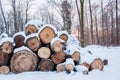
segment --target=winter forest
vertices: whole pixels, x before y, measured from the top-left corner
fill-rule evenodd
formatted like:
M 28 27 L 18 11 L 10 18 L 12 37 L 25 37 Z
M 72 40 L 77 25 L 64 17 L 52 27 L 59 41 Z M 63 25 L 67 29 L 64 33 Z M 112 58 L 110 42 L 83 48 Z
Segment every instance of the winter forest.
M 48 23 L 52 24 L 59 30 L 67 30 L 69 34 L 72 34 L 76 36 L 80 42 L 80 45 L 83 47 L 89 45 L 96 44 L 94 45 L 111 46 L 119 46 L 120 44 L 120 0 L 0 0 L 0 36 L 2 33 L 6 33 L 10 36 L 12 36 L 16 33 L 20 31 L 23 31 L 26 23 L 30 20 L 38 19 L 41 26 L 42 25 Z

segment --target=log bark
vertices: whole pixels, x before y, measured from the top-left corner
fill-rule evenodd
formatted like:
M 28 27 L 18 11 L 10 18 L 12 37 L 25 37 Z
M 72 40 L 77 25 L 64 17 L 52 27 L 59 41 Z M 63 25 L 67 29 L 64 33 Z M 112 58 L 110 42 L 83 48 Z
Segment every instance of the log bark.
M 78 63 L 79 62 L 81 57 L 80 56 L 80 52 L 76 51 L 72 54 L 72 57 L 73 61 L 77 62 Z
M 55 41 L 51 47 L 51 49 L 55 52 L 62 52 L 65 48 L 65 44 L 61 42 L 58 40 L 56 41 Z
M 50 49 L 47 47 L 41 47 L 38 51 L 38 55 L 41 59 L 42 58 L 48 59 L 50 57 L 51 53 Z
M 58 64 L 62 63 L 65 59 L 65 53 L 63 52 L 56 52 L 58 53 L 54 53 L 51 57 L 52 61 L 56 64 Z
M 0 52 L 0 66 L 3 65 L 7 65 L 9 61 L 10 56 L 7 54 L 1 51 Z
M 90 71 L 94 69 L 97 69 L 102 71 L 104 67 L 103 64 L 102 60 L 100 58 L 96 58 L 90 65 L 89 71 L 90 69 Z
M 25 37 L 21 35 L 18 35 L 14 37 L 14 41 L 16 46 L 16 48 L 23 46 L 24 44 Z
M 28 38 L 26 41 L 26 43 L 25 43 L 28 48 L 33 51 L 37 51 L 40 47 L 41 44 L 37 37 L 30 37 L 32 38 Z
M 19 51 L 13 55 L 10 62 L 11 64 L 10 63 L 11 69 L 14 73 L 18 73 L 28 71 L 32 71 L 36 69 L 37 65 L 37 56 L 29 51 L 27 50 L 23 50 Z
M 13 49 L 13 46 L 11 42 L 7 41 L 8 42 L 4 42 L 0 48 L 2 52 L 7 53 L 5 54 L 9 54 L 12 53 Z
M 88 71 L 90 66 L 87 62 L 82 62 L 84 63 L 79 64 L 86 67 L 87 69 L 88 67 Z
M 38 70 L 41 71 L 52 71 L 54 68 L 54 64 L 52 60 L 48 59 L 42 59 L 39 64 L 38 66 Z
M 10 68 L 7 66 L 1 66 L 0 69 L 0 74 L 8 74 L 10 72 Z
M 25 29 L 26 36 L 27 35 L 34 33 L 37 33 L 38 30 L 37 29 L 34 25 L 28 25 Z
M 68 38 L 68 35 L 64 34 L 60 35 L 59 39 L 60 38 L 66 42 L 67 42 Z
M 50 42 L 56 35 L 54 30 L 48 26 L 43 29 L 42 30 L 41 32 L 40 30 L 39 37 L 40 39 L 43 44 L 49 44 Z

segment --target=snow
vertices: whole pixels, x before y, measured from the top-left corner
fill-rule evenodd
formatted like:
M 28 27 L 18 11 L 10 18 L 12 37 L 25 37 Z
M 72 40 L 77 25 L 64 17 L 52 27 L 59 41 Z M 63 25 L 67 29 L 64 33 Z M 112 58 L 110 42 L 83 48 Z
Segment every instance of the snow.
M 31 52 L 31 53 L 35 55 L 35 53 L 34 53 L 28 48 L 24 46 L 14 49 L 14 54 L 22 50 L 27 50 Z
M 67 45 L 74 45 L 72 44 L 77 45 L 79 46 L 80 43 L 79 42 L 77 38 L 73 35 L 69 35 L 68 37 L 69 37 L 67 41 Z
M 72 58 L 67 58 L 65 62 L 65 66 L 69 65 L 67 64 L 73 64 L 71 65 L 75 66 L 74 62 Z
M 65 43 L 65 41 L 59 38 L 56 37 L 52 39 L 50 44 L 51 46 L 55 43 L 53 42 L 59 41 L 63 43 Z
M 19 35 L 21 35 L 25 38 L 26 37 L 25 32 L 26 31 L 21 31 L 23 32 L 18 32 L 13 35 L 13 40 L 14 38 L 15 37 Z
M 0 40 L 2 38 L 8 37 L 8 34 L 4 33 L 3 32 L 0 36 Z
M 26 40 L 33 37 L 37 37 L 39 40 L 38 35 L 38 33 L 33 33 L 27 36 L 26 37 L 24 41 L 25 44 L 26 42 Z
M 34 19 L 36 20 L 32 20 L 28 21 L 26 25 L 25 24 L 25 28 L 29 25 L 33 25 L 38 29 L 40 28 L 38 27 L 42 25 L 42 21 L 40 20 Z
M 65 31 L 58 31 L 57 33 L 57 37 L 59 37 L 63 34 L 66 34 L 68 37 L 68 32 L 64 30 Z
M 9 37 L 4 37 L 6 38 L 1 38 L 0 41 L 0 45 L 1 45 L 5 42 L 9 41 L 9 42 L 13 43 L 13 39 Z
M 50 24 L 45 24 L 42 26 L 41 27 L 38 32 L 39 33 L 45 28 L 48 26 L 55 31 L 55 35 L 57 32 L 57 31 L 56 27 Z
M 84 48 L 80 48 L 81 52 L 81 55 L 86 57 L 86 55 L 89 55 L 85 60 L 89 61 L 89 59 L 91 63 L 92 60 L 90 60 L 90 56 L 98 58 L 99 57 L 103 59 L 101 60 L 106 59 L 108 59 L 108 65 L 104 66 L 104 67 L 103 71 L 96 70 L 90 71 L 88 75 L 84 75 L 81 71 L 85 69 L 86 68 L 82 67 L 76 68 L 81 70 L 78 70 L 78 72 L 75 72 L 74 76 L 73 74 L 66 74 L 66 72 L 65 71 L 57 73 L 56 71 L 50 72 L 35 71 L 29 72 L 25 72 L 17 74 L 11 73 L 7 75 L 0 75 L 0 80 L 39 80 L 37 79 L 46 80 L 120 80 L 120 71 L 119 73 L 120 69 L 120 63 L 119 65 L 120 57 L 120 47 L 106 47 L 94 45 L 89 45 L 91 46 L 88 46 Z M 92 52 L 92 55 L 87 52 L 90 51 Z

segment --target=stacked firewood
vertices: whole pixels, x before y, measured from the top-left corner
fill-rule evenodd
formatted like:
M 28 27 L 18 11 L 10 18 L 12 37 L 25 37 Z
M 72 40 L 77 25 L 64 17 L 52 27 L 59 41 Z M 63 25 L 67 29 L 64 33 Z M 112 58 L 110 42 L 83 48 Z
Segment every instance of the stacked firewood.
M 79 49 L 75 50 L 72 50 L 72 48 L 68 48 L 68 46 L 72 45 L 77 42 L 71 42 L 70 39 L 71 38 L 66 31 L 57 31 L 55 27 L 49 24 L 48 24 L 41 26 L 31 23 L 28 22 L 25 27 L 25 31 L 14 34 L 13 38 L 10 38 L 13 40 L 8 39 L 8 37 L 2 38 L 2 42 L 3 41 L 0 45 L 0 74 L 7 74 L 11 71 L 10 70 L 15 73 L 19 73 L 29 71 L 37 71 L 35 70 L 42 71 L 52 71 L 56 70 L 58 72 L 65 71 L 71 73 L 69 72 L 75 71 L 77 70 L 75 66 L 82 66 L 86 68 L 83 72 L 84 74 L 88 74 L 88 72 L 94 69 L 104 70 L 103 69 L 103 63 L 101 59 L 99 58 L 95 59 L 91 64 L 86 63 L 88 62 L 80 63 L 80 61 L 82 56 L 80 55 L 80 51 Z M 72 38 L 75 40 L 73 36 Z M 80 44 L 75 44 L 78 45 Z M 74 45 L 73 47 L 75 47 Z

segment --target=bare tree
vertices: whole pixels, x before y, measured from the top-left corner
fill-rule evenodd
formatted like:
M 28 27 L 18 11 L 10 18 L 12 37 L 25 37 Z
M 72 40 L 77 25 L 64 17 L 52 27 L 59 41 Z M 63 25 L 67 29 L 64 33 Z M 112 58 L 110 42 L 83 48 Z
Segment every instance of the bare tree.
M 81 8 L 80 6 L 81 10 L 81 21 L 80 19 L 81 23 L 81 46 L 84 47 L 84 0 L 80 0 L 80 2 Z
M 116 40 L 118 46 L 119 44 L 119 31 L 118 18 L 118 0 L 116 0 Z
M 91 1 L 89 0 L 89 7 L 90 13 L 91 25 L 91 37 L 92 45 L 94 41 L 93 32 L 93 23 L 92 14 Z
M 6 20 L 4 12 L 2 5 L 1 0 L 0 1 L 0 7 L 2 15 L 4 21 L 5 27 L 5 32 L 8 33 L 7 21 Z

